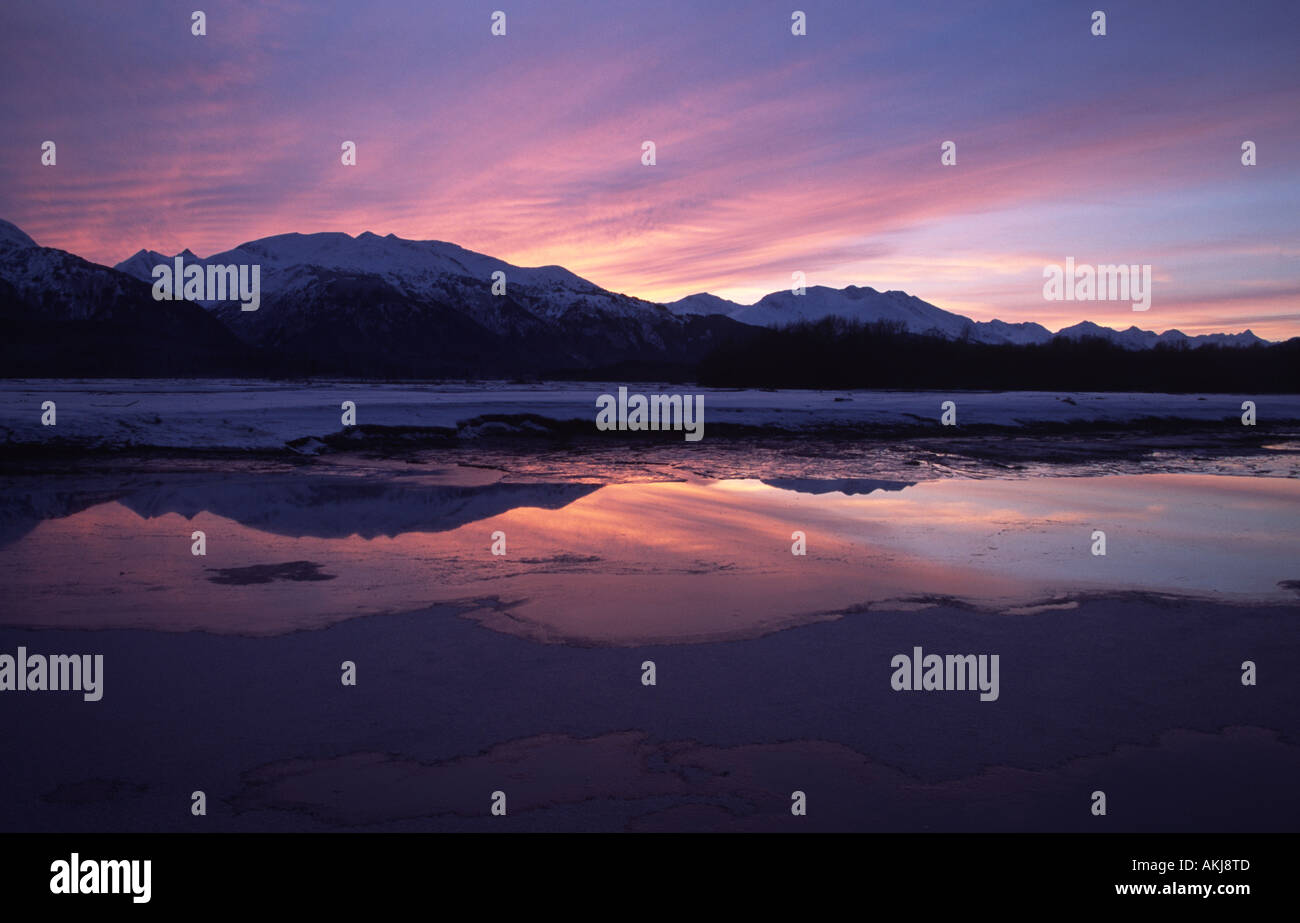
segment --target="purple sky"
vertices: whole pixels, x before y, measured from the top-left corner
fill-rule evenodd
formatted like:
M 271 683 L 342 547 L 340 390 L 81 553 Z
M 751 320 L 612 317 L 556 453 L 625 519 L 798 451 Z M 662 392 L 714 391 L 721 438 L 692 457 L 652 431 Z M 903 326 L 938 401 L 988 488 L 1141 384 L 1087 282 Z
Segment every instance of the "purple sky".
M 814 285 L 896 287 L 977 319 L 1036 320 L 1053 329 L 1082 319 L 1191 333 L 1249 328 L 1272 339 L 1300 335 L 1300 2 L 1125 2 L 1050 0 L 1015 2 L 782 2 L 384 2 L 43 2 L 0 8 L 0 213 L 44 244 L 112 264 L 141 248 L 209 254 L 269 234 L 331 230 L 447 240 L 524 265 L 557 263 L 613 290 L 664 301 L 705 290 L 744 302 L 789 285 L 794 270 Z M 1042 267 L 1070 257 L 1081 263 L 1152 264 L 1155 281 L 1150 311 L 1135 314 L 1126 302 L 1045 302 Z M 791 10 L 807 11 L 808 35 L 791 36 Z M 1094 8 L 1108 12 L 1106 37 L 1089 33 Z M 190 11 L 207 13 L 207 36 L 190 35 Z M 940 143 L 957 142 L 957 166 L 940 166 Z M 343 140 L 357 142 L 357 167 L 339 163 Z M 1257 142 L 1258 167 L 1240 164 L 1244 140 Z M 57 142 L 57 167 L 39 163 L 44 140 Z M 490 35 L 491 13 L 507 13 L 507 36 Z M 645 139 L 657 143 L 657 165 L 640 163 Z

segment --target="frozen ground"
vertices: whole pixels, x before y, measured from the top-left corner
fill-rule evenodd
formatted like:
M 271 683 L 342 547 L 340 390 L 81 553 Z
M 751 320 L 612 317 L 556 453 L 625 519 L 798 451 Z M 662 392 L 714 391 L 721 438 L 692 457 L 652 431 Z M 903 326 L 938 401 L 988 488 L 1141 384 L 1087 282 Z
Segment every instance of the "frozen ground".
M 341 433 L 341 402 L 355 401 L 358 426 L 438 428 L 466 439 L 508 430 L 506 426 L 484 427 L 480 418 L 491 416 L 517 417 L 527 414 L 558 422 L 574 421 L 595 435 L 596 397 L 624 386 L 632 393 L 698 393 L 691 386 L 656 383 L 587 383 L 523 385 L 502 382 L 467 385 L 318 382 L 309 384 L 238 380 L 10 380 L 0 383 L 0 440 L 10 445 L 45 445 L 55 438 L 66 445 L 101 448 L 146 447 L 279 450 L 298 440 Z M 993 426 L 1005 427 L 1122 425 L 1151 420 L 1179 421 L 1240 431 L 1243 400 L 1255 401 L 1260 424 L 1300 423 L 1300 395 L 1147 394 L 1042 392 L 720 391 L 704 389 L 705 443 L 713 427 L 725 432 L 740 427 L 768 435 L 826 430 L 937 429 L 943 401 L 956 402 L 958 427 Z M 41 406 L 46 400 L 57 403 L 57 426 L 41 426 Z M 662 433 L 662 440 L 684 441 L 681 433 Z

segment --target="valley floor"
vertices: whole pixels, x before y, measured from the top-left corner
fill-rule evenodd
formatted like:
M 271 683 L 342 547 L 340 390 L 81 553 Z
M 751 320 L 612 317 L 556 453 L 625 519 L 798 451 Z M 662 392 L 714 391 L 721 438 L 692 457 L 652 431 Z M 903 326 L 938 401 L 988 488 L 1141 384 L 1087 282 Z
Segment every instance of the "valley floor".
M 706 392 L 706 438 L 689 444 L 676 433 L 596 433 L 594 399 L 618 385 L 442 386 L 204 382 L 10 382 L 0 389 L 0 652 L 102 654 L 103 699 L 52 691 L 0 691 L 0 735 L 13 755 L 0 769 L 0 830 L 1293 830 L 1300 825 L 1294 779 L 1300 767 L 1300 463 L 1300 396 L 1259 398 L 1257 427 L 1240 424 L 1242 396 L 837 392 Z M 896 689 L 894 658 L 924 654 L 998 656 L 998 692 Z M 959 426 L 938 426 L 940 401 L 956 401 Z M 341 401 L 356 401 L 358 427 L 340 426 Z M 56 401 L 57 425 L 40 427 L 41 401 Z M 190 794 L 207 793 L 207 817 L 190 815 Z M 1108 816 L 1092 815 L 1093 792 L 1107 792 Z M 508 815 L 489 813 L 494 791 L 506 792 Z M 790 814 L 794 791 L 806 793 L 807 817 Z M 340 682 L 343 662 L 355 665 L 356 686 Z

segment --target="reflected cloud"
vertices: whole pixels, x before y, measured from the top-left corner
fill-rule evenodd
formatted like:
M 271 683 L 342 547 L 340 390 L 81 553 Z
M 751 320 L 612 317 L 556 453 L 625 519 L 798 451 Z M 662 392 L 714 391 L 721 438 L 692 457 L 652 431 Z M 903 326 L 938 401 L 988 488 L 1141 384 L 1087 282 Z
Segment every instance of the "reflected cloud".
M 321 486 L 290 476 L 268 477 L 258 485 L 238 480 L 202 495 L 189 488 L 155 487 L 43 522 L 0 552 L 0 582 L 10 589 L 6 624 L 96 628 L 123 626 L 265 635 L 326 626 L 355 616 L 402 612 L 448 602 L 488 628 L 545 643 L 616 645 L 704 642 L 747 637 L 920 599 L 957 599 L 999 610 L 1110 592 L 1189 595 L 1262 603 L 1289 602 L 1300 546 L 1293 524 L 1300 509 L 1300 481 L 1183 474 L 1022 480 L 948 479 L 916 483 L 791 479 L 797 490 L 749 480 L 416 489 L 391 483 Z M 206 532 L 207 557 L 190 555 L 191 531 Z M 1108 533 L 1108 555 L 1091 555 L 1092 531 Z M 806 534 L 807 555 L 790 553 L 795 531 Z M 490 553 L 496 532 L 506 535 L 507 554 Z M 268 577 L 212 582 L 211 573 Z M 288 579 L 275 579 L 286 562 L 296 562 Z

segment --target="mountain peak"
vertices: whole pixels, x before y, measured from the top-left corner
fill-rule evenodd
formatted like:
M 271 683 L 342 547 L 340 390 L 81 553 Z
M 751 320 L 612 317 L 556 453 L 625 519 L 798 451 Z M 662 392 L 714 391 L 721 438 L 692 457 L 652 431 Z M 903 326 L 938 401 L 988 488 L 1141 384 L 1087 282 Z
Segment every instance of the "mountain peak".
M 263 266 L 262 293 L 272 308 L 281 297 L 302 299 L 322 279 L 342 272 L 352 280 L 375 279 L 403 297 L 479 305 L 473 316 L 503 329 L 525 321 L 499 313 L 496 301 L 478 302 L 498 272 L 505 271 L 512 293 L 511 312 L 521 309 L 540 322 L 597 311 L 655 326 L 664 311 L 680 317 L 722 315 L 739 323 L 767 328 L 837 318 L 864 324 L 885 323 L 915 334 L 996 344 L 1043 344 L 1057 338 L 1097 337 L 1133 350 L 1171 344 L 1249 345 L 1262 341 L 1251 332 L 1187 336 L 1174 329 L 1160 334 L 1131 325 L 1123 331 L 1085 320 L 1053 332 L 1034 322 L 980 321 L 943 309 L 903 290 L 880 291 L 871 286 L 849 285 L 841 289 L 815 284 L 797 293 L 787 289 L 769 293 L 751 305 L 742 305 L 702 291 L 665 305 L 607 291 L 558 265 L 524 268 L 444 241 L 407 239 L 366 230 L 354 236 L 342 232 L 288 233 L 248 241 L 233 250 L 200 259 L 187 249 L 181 254 L 187 262 L 210 263 L 255 262 Z M 172 259 L 144 249 L 115 268 L 148 282 L 153 263 Z M 29 247 L 31 240 L 7 223 L 0 227 L 0 241 L 8 234 Z
M 1084 320 L 1054 332 L 1035 322 L 978 321 L 942 309 L 902 290 L 879 291 L 869 286 L 848 285 L 841 290 L 819 285 L 808 287 L 801 296 L 787 289 L 770 293 L 751 305 L 740 305 L 707 293 L 697 293 L 664 306 L 677 315 L 721 314 L 749 325 L 775 327 L 803 321 L 819 321 L 830 316 L 868 324 L 882 321 L 900 325 L 910 333 L 958 339 L 966 337 L 987 344 L 1043 344 L 1056 338 L 1075 339 L 1086 337 L 1101 338 L 1127 349 L 1137 350 L 1175 342 L 1196 346 L 1209 344 L 1248 345 L 1263 341 L 1248 330 L 1235 334 L 1219 333 L 1190 337 L 1173 328 L 1159 334 L 1132 325 L 1124 331 Z
M 13 223 L 0 219 L 0 243 L 27 248 L 33 248 L 38 246 L 30 237 Z

